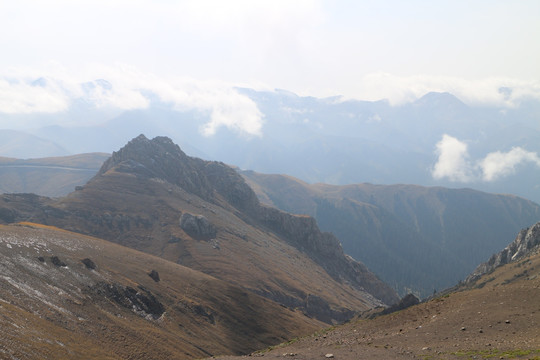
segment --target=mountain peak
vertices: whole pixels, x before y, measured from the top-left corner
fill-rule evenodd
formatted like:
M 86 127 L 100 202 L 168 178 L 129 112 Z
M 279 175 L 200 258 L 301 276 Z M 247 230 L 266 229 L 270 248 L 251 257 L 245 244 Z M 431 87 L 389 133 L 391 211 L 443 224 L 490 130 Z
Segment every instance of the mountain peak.
M 162 136 L 156 137 L 151 140 L 142 134 L 127 143 L 123 148 L 113 154 L 102 166 L 97 176 L 104 176 L 110 171 L 129 173 L 145 178 L 157 178 L 178 186 L 189 192 L 193 193 L 204 198 L 208 198 L 212 191 L 211 187 L 206 178 L 198 169 L 203 160 L 192 158 L 186 155 L 170 138 Z
M 466 107 L 466 104 L 464 103 L 458 98 L 450 93 L 446 92 L 429 92 L 414 102 L 414 105 L 419 106 L 426 107 L 455 107 L 457 108 Z
M 247 209 L 259 204 L 256 196 L 243 179 L 234 169 L 220 162 L 208 161 L 188 156 L 169 138 L 162 135 L 149 140 L 145 135 L 141 134 L 127 143 L 123 148 L 113 154 L 102 166 L 97 176 L 105 176 L 110 172 L 129 173 L 141 178 L 152 179 L 160 179 L 177 186 L 188 192 L 196 195 L 207 201 L 216 202 L 216 192 L 222 195 L 231 205 Z
M 182 151 L 179 146 L 174 144 L 171 139 L 164 137 L 156 137 L 150 141 L 143 133 L 130 141 L 118 151 L 113 153 L 110 159 L 105 162 L 99 172 L 101 175 L 114 168 L 124 164 L 124 171 L 130 168 L 130 166 L 125 167 L 126 163 L 136 165 L 133 169 L 136 173 L 141 169 L 141 166 L 155 174 L 165 176 L 164 180 L 169 180 L 170 174 L 166 173 L 172 169 L 160 168 L 160 165 L 166 165 L 162 162 L 169 162 L 169 165 L 173 165 L 171 161 L 177 163 L 176 165 L 180 165 L 188 158 Z

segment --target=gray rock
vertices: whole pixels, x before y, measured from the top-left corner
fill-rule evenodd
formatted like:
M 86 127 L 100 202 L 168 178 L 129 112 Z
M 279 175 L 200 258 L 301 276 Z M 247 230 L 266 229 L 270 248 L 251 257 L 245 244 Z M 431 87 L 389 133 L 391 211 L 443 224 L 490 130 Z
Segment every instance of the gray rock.
M 148 319 L 149 314 L 151 319 L 157 319 L 165 312 L 165 308 L 161 302 L 148 290 L 141 286 L 136 289 L 129 286 L 125 286 L 115 283 L 106 283 L 98 283 L 89 289 L 113 301 L 119 305 L 125 308 L 133 311 L 139 315 Z
M 88 258 L 84 258 L 86 259 L 82 259 L 81 261 L 86 267 L 88 269 L 92 270 L 96 268 L 96 264 L 90 259 Z
M 405 296 L 397 303 L 387 308 L 381 312 L 382 315 L 387 314 L 406 309 L 406 308 L 419 304 L 419 299 L 414 295 L 410 293 Z M 377 315 L 376 313 L 375 316 Z
M 52 264 L 58 267 L 67 267 L 67 264 L 65 263 L 56 256 L 52 256 L 50 259 Z
M 201 215 L 195 215 L 188 213 L 183 213 L 181 217 L 179 222 L 181 227 L 187 234 L 196 239 L 202 239 L 207 240 L 212 239 L 216 237 L 217 231 L 215 227 L 209 222 L 207 218 Z
M 476 281 L 479 277 L 492 271 L 499 266 L 518 260 L 526 256 L 532 252 L 540 248 L 540 222 L 528 228 L 521 230 L 515 240 L 499 253 L 492 255 L 488 262 L 482 264 L 477 267 L 472 274 L 468 276 L 465 282 L 470 283 Z
M 151 270 L 148 274 L 155 282 L 159 282 L 160 281 L 160 277 L 158 272 L 155 270 Z

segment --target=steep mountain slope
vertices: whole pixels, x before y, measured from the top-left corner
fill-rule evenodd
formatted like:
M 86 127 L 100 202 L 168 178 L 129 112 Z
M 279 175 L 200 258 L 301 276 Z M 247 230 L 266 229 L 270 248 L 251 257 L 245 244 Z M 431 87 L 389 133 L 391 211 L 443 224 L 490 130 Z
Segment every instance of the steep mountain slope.
M 0 158 L 0 193 L 33 193 L 44 196 L 57 197 L 66 195 L 74 190 L 76 186 L 84 185 L 87 181 L 95 175 L 103 163 L 110 155 L 102 153 L 91 153 L 59 157 L 32 159 L 25 160 L 8 158 Z
M 538 300 L 540 296 L 540 253 L 537 245 L 519 259 L 498 267 L 488 274 L 477 277 L 475 281 L 461 287 L 455 291 L 401 311 L 368 320 L 361 319 L 264 351 L 255 354 L 271 359 L 276 358 L 312 359 L 332 357 L 338 359 L 522 359 L 538 359 L 540 354 L 540 308 Z M 538 223 L 526 233 L 535 233 L 534 237 L 538 243 Z M 217 357 L 217 359 L 234 359 L 234 357 Z
M 363 265 L 344 255 L 338 240 L 330 234 L 320 232 L 313 218 L 291 215 L 269 207 L 260 205 L 255 194 L 232 168 L 217 162 L 209 162 L 187 156 L 168 138 L 159 137 L 152 140 L 139 136 L 113 155 L 103 166 L 97 175 L 82 188 L 57 201 L 25 195 L 4 195 L 0 202 L 0 218 L 7 222 L 21 219 L 53 225 L 76 232 L 93 235 L 152 254 L 206 273 L 250 290 L 291 308 L 299 308 L 309 315 L 326 322 L 346 320 L 355 312 L 383 304 L 390 304 L 398 300 L 396 293 L 376 277 Z
M 390 186 L 366 184 L 335 186 L 323 184 L 309 184 L 288 176 L 259 174 L 251 171 L 240 172 L 256 192 L 262 201 L 289 212 L 314 216 L 323 230 L 332 232 L 340 239 L 346 252 L 364 263 L 385 281 L 395 287 L 403 294 L 411 290 L 424 297 L 430 295 L 434 290 L 449 287 L 465 277 L 483 260 L 506 245 L 509 238 L 523 227 L 540 219 L 540 208 L 537 204 L 514 196 L 489 194 L 467 189 L 450 189 L 409 185 L 394 185 Z
M 212 277 L 165 260 L 102 240 L 37 224 L 0 225 L 0 329 L 0 358 L 12 359 L 61 358 L 106 359 L 133 359 L 198 358 L 215 354 L 241 354 L 288 339 L 301 333 L 306 334 L 320 327 L 321 323 L 305 316 L 300 312 L 286 309 L 273 302 Z

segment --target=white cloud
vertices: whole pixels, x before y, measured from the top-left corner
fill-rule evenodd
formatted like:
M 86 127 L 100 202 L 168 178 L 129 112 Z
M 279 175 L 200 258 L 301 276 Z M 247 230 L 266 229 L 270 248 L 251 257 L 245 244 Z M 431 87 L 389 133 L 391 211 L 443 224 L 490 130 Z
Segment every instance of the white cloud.
M 468 158 L 469 158 L 467 144 L 451 136 L 444 134 L 441 140 L 436 145 L 436 151 L 438 154 L 438 160 L 432 172 L 432 176 L 436 179 L 440 179 L 447 178 L 452 181 L 467 182 L 473 179 L 472 168 Z
M 98 108 L 107 107 L 111 107 L 123 110 L 127 110 L 147 108 L 151 102 L 137 89 L 130 88 L 121 83 L 112 84 L 105 80 L 99 79 L 87 82 L 82 85 L 84 92 L 82 95 L 86 100 Z
M 26 72 L 20 69 L 13 71 L 10 77 L 0 75 L 0 113 L 11 114 L 56 113 L 69 110 L 71 104 L 76 100 L 81 99 L 97 109 L 110 109 L 123 110 L 144 109 L 151 105 L 147 94 L 152 93 L 165 103 L 169 103 L 178 111 L 199 111 L 209 115 L 209 121 L 201 126 L 201 132 L 208 136 L 214 135 L 220 127 L 227 127 L 241 134 L 252 136 L 260 136 L 262 132 L 263 117 L 256 104 L 246 96 L 237 92 L 232 84 L 215 81 L 202 81 L 186 78 L 172 78 L 164 79 L 149 73 L 144 73 L 133 67 L 122 65 L 111 67 L 92 65 L 74 75 L 61 68 L 52 69 L 46 77 L 38 77 L 35 72 Z M 37 127 L 51 124 L 30 124 L 29 127 Z
M 0 78 L 0 112 L 10 114 L 49 113 L 54 113 L 63 111 L 67 109 L 69 105 L 69 98 L 64 90 L 56 84 L 49 81 L 44 81 L 40 84 L 34 84 L 19 80 L 20 79 L 12 80 L 5 78 Z
M 352 86 L 345 89 L 345 99 L 352 98 L 375 101 L 382 99 L 388 99 L 392 105 L 399 105 L 414 101 L 429 92 L 448 92 L 456 96 L 464 102 L 470 105 L 493 105 L 507 107 L 516 107 L 523 99 L 530 98 L 540 99 L 540 82 L 533 80 L 522 80 L 506 78 L 489 78 L 470 80 L 454 77 L 422 75 L 410 76 L 397 76 L 386 73 L 373 73 L 364 76 Z
M 262 132 L 263 117 L 256 104 L 248 97 L 237 92 L 232 84 L 216 81 L 203 81 L 187 78 L 170 78 L 165 80 L 153 75 L 141 73 L 133 70 L 123 79 L 117 79 L 121 83 L 131 83 L 131 88 L 143 89 L 154 93 L 164 102 L 170 103 L 179 111 L 197 110 L 209 114 L 210 120 L 201 127 L 201 132 L 207 136 L 214 135 L 219 128 L 223 126 L 242 134 L 253 136 L 260 136 Z
M 470 160 L 468 151 L 467 144 L 451 136 L 444 134 L 442 138 L 436 145 L 436 152 L 438 155 L 438 160 L 432 171 L 433 178 L 438 180 L 445 179 L 456 182 L 462 182 L 485 181 L 490 182 L 515 173 L 518 166 L 525 163 L 531 163 L 540 168 L 540 157 L 537 153 L 528 151 L 520 147 L 515 147 L 507 152 L 498 151 L 487 154 L 484 158 L 474 162 Z
M 220 126 L 224 126 L 243 133 L 260 136 L 262 127 L 262 116 L 256 104 L 250 99 L 237 93 L 231 88 L 214 95 L 211 116 L 211 121 L 205 124 L 202 129 L 203 135 L 214 135 Z
M 488 154 L 483 160 L 481 160 L 479 165 L 482 170 L 482 178 L 486 181 L 492 181 L 504 176 L 514 174 L 518 165 L 529 162 L 532 163 L 538 167 L 540 167 L 540 157 L 534 152 L 527 151 L 520 147 L 514 147 L 508 152 L 504 153 L 499 151 Z

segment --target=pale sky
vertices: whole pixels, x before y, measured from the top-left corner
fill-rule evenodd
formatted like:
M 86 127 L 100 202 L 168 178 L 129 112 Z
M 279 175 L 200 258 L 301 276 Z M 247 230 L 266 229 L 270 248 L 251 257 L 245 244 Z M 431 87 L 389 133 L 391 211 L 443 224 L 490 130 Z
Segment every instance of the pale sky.
M 502 86 L 514 87 L 514 96 L 533 94 L 540 99 L 540 0 L 365 1 L 251 0 L 196 0 L 192 1 L 152 0 L 22 0 L 12 1 L 2 0 L 0 4 L 0 98 L 0 112 L 12 112 L 33 109 L 61 109 L 65 104 L 66 91 L 56 89 L 61 86 L 73 89 L 75 83 L 104 78 L 114 83 L 116 93 L 105 101 L 118 103 L 125 108 L 143 106 L 146 100 L 133 89 L 159 88 L 164 97 L 189 97 L 190 89 L 212 89 L 244 86 L 260 89 L 285 89 L 302 95 L 335 96 L 365 100 L 389 99 L 393 103 L 410 101 L 430 91 L 448 91 L 469 102 L 485 102 L 502 101 L 503 97 L 497 90 Z M 57 86 L 49 82 L 47 95 L 24 86 L 32 79 L 41 77 L 58 80 Z M 179 82 L 183 94 L 178 95 Z M 24 77 L 27 83 L 17 83 Z

